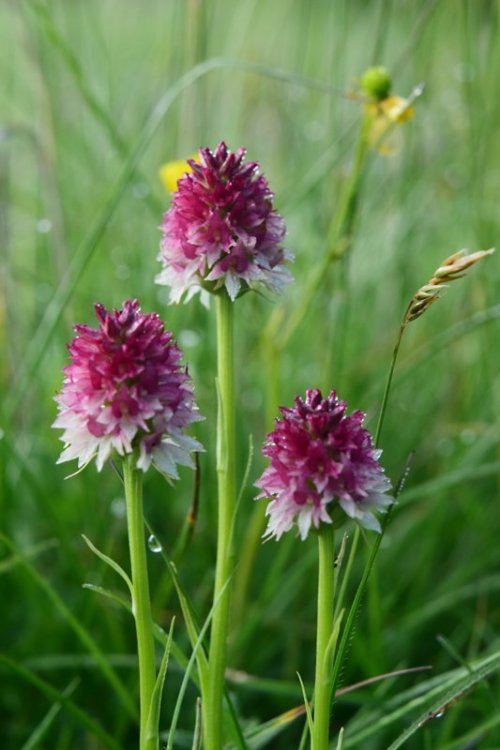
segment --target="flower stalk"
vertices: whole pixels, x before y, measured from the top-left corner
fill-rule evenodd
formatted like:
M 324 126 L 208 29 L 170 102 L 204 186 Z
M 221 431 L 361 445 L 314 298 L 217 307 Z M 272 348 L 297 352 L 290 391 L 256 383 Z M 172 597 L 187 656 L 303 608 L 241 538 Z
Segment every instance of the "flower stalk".
M 401 323 L 384 389 L 375 435 L 375 446 L 379 444 L 384 419 L 395 368 L 403 336 L 408 324 L 414 321 L 426 312 L 432 304 L 440 298 L 441 293 L 450 283 L 462 277 L 469 268 L 495 251 L 494 247 L 487 250 L 470 253 L 465 250 L 461 250 L 444 259 L 426 284 L 418 289 L 409 302 Z
M 153 623 L 150 599 L 142 495 L 142 472 L 136 468 L 136 459 L 132 453 L 124 457 L 123 466 L 132 583 L 132 606 L 136 627 L 137 647 L 139 670 L 140 715 L 140 750 L 157 750 L 159 746 L 159 737 L 147 737 L 147 724 L 156 677 Z
M 203 717 L 205 744 L 205 750 L 219 750 L 222 746 L 222 704 L 227 653 L 227 640 L 231 586 L 226 584 L 232 575 L 233 563 L 232 540 L 235 503 L 235 435 L 234 394 L 234 327 L 233 304 L 228 295 L 224 292 L 217 296 L 216 305 L 217 324 L 218 370 L 217 468 L 218 486 L 218 506 L 217 549 L 214 596 L 214 603 L 217 602 L 213 615 L 210 644 L 208 672 L 208 693 L 204 698 Z
M 312 743 L 312 750 L 328 750 L 328 745 L 331 708 L 332 644 L 330 643 L 334 625 L 334 592 L 335 586 L 334 563 L 334 530 L 332 524 L 322 524 L 318 536 L 319 565 L 318 580 L 316 655 L 314 698 L 314 709 Z

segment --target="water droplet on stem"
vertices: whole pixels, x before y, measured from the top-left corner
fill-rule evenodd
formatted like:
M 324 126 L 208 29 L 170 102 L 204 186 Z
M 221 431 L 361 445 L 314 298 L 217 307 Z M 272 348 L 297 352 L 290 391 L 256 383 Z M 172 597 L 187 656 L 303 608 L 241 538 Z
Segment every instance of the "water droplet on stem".
M 162 546 L 157 539 L 153 534 L 151 534 L 148 539 L 148 546 L 151 552 L 156 553 L 160 553 L 162 550 Z

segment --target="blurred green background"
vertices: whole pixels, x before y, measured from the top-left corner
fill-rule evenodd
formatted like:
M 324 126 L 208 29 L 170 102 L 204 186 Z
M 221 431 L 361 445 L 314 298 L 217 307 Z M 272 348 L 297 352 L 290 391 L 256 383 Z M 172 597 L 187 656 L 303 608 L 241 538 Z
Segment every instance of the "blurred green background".
M 214 314 L 197 303 L 167 307 L 168 291 L 155 285 L 161 216 L 170 201 L 158 178 L 159 165 L 223 140 L 261 163 L 288 227 L 287 246 L 295 253 L 295 284 L 280 301 L 249 294 L 236 303 L 239 473 L 243 478 L 251 434 L 255 448 L 236 528 L 237 549 L 243 549 L 255 515 L 252 484 L 265 466 L 259 450 L 277 407 L 310 387 L 334 388 L 374 426 L 395 339 L 406 303 L 444 258 L 460 248 L 485 249 L 498 243 L 500 172 L 500 87 L 499 3 L 492 0 L 272 0 L 143 0 L 60 0 L 0 2 L 0 300 L 1 464 L 0 651 L 12 661 L 0 661 L 1 748 L 95 749 L 106 745 L 34 681 L 39 678 L 60 692 L 71 688 L 71 699 L 125 749 L 135 747 L 135 728 L 56 596 L 95 641 L 130 692 L 135 693 L 134 633 L 130 615 L 82 586 L 84 581 L 114 589 L 119 584 L 83 543 L 82 532 L 126 567 L 127 551 L 121 484 L 109 466 L 99 476 L 93 466 L 65 481 L 72 468 L 54 464 L 62 446 L 51 426 L 74 322 L 92 323 L 94 302 L 118 307 L 125 298 L 138 297 L 145 311 L 158 310 L 184 350 L 205 422 L 196 429 L 202 443 L 200 505 L 195 533 L 178 572 L 202 619 L 209 610 L 215 545 L 214 438 Z M 434 677 L 499 647 L 499 416 L 500 412 L 498 258 L 493 255 L 455 285 L 405 335 L 383 434 L 384 465 L 395 482 L 411 450 L 416 450 L 411 473 L 381 550 L 375 578 L 360 614 L 343 675 L 343 685 L 398 668 L 432 664 Z M 260 722 L 303 702 L 295 672 L 310 683 L 314 664 L 316 545 L 291 538 L 255 548 L 247 587 L 236 596 L 229 665 L 250 675 L 230 688 L 244 721 Z M 394 93 L 407 97 L 418 82 L 426 82 L 412 120 L 393 130 L 394 154 L 370 153 L 359 200 L 355 238 L 342 276 L 334 265 L 279 357 L 279 381 L 271 365 L 265 326 L 278 304 L 286 321 L 300 305 L 313 270 L 326 251 L 327 231 L 352 164 L 363 104 L 353 95 L 358 77 L 372 64 L 385 64 L 393 74 Z M 414 748 L 500 747 L 498 681 L 480 686 L 411 739 Z M 338 701 L 333 727 L 346 726 L 346 747 L 386 748 L 414 717 L 411 712 L 357 741 L 356 728 L 365 716 L 384 717 L 395 695 L 430 678 L 425 672 L 367 687 Z M 146 511 L 167 554 L 175 544 L 191 504 L 192 475 L 187 470 L 173 487 L 151 471 L 146 478 Z M 165 628 L 180 610 L 160 555 L 150 555 L 156 619 Z M 191 747 L 196 689 L 187 694 L 175 747 Z M 162 725 L 166 732 L 182 674 L 174 661 L 168 674 Z M 272 740 L 270 748 L 297 747 L 302 727 L 301 718 Z M 188 640 L 179 614 L 175 641 L 188 653 Z M 353 587 L 366 555 L 362 549 Z

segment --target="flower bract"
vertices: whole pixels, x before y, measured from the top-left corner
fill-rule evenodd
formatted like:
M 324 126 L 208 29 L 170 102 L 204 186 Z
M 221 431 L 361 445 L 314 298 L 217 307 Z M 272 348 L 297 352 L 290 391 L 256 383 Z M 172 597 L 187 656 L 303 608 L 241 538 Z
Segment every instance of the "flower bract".
M 177 477 L 176 463 L 192 466 L 191 452 L 203 449 L 197 441 L 182 433 L 185 427 L 200 419 L 193 395 L 193 388 L 186 367 L 182 365 L 180 350 L 156 313 L 142 314 L 137 300 L 127 300 L 120 310 L 109 311 L 100 304 L 94 305 L 98 323 L 97 329 L 84 325 L 75 325 L 77 335 L 69 345 L 71 363 L 64 368 L 64 380 L 61 392 L 56 397 L 60 410 L 53 426 L 64 430 L 62 437 L 65 447 L 57 463 L 77 459 L 80 468 L 95 457 L 98 471 L 114 452 L 121 456 L 137 450 L 137 467 L 145 471 L 152 462 L 167 475 Z
M 312 527 L 318 529 L 321 523 L 338 523 L 344 513 L 367 528 L 380 531 L 380 524 L 372 512 L 384 509 L 394 501 L 388 495 L 391 485 L 378 461 L 381 452 L 375 449 L 370 433 L 363 426 L 364 415 L 360 410 L 346 415 L 347 404 L 337 398 L 334 390 L 324 400 L 319 390 L 307 390 L 305 400 L 297 396 L 294 408 L 281 408 L 282 419 L 276 419 L 274 431 L 268 435 L 263 451 L 271 462 L 256 484 L 262 491 L 258 498 L 271 499 L 266 511 L 268 526 L 264 536 L 279 538 L 296 525 L 300 538 L 305 539 Z
M 213 152 L 206 147 L 199 150 L 199 161 L 187 160 L 192 171 L 178 181 L 170 209 L 165 213 L 161 229 L 163 234 L 159 258 L 164 268 L 157 277 L 157 282 L 171 287 L 170 302 L 179 302 L 186 292 L 186 299 L 203 289 L 216 293 L 226 291 L 231 300 L 259 283 L 276 292 L 293 279 L 283 263 L 293 257 L 282 245 L 286 230 L 283 219 L 274 209 L 272 193 L 256 162 L 244 162 L 245 149 L 241 148 L 232 153 L 222 141 Z

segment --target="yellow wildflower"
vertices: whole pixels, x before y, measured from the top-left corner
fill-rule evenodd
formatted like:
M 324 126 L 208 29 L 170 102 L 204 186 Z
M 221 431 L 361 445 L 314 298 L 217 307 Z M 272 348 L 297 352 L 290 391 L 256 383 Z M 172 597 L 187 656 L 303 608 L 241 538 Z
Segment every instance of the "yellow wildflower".
M 395 151 L 394 145 L 387 141 L 387 137 L 396 124 L 401 124 L 412 118 L 414 114 L 413 102 L 423 91 L 423 85 L 417 86 L 409 97 L 405 98 L 391 94 L 392 80 L 387 70 L 382 67 L 375 67 L 367 70 L 362 77 L 360 82 L 362 90 L 368 97 L 365 101 L 365 111 L 371 120 L 368 131 L 368 144 L 383 154 L 389 154 Z
M 164 163 L 159 170 L 159 177 L 166 191 L 172 193 L 176 191 L 178 180 L 182 178 L 185 175 L 193 171 L 187 160 L 175 160 Z M 192 154 L 187 158 L 198 161 L 198 154 Z
M 368 141 L 369 145 L 377 150 L 381 155 L 388 155 L 396 152 L 398 149 L 393 139 L 387 139 L 396 124 L 400 124 L 410 119 L 414 116 L 414 109 L 408 102 L 408 100 L 398 96 L 391 96 L 380 101 L 374 102 L 368 102 L 365 104 L 366 110 L 372 119 L 368 133 Z

